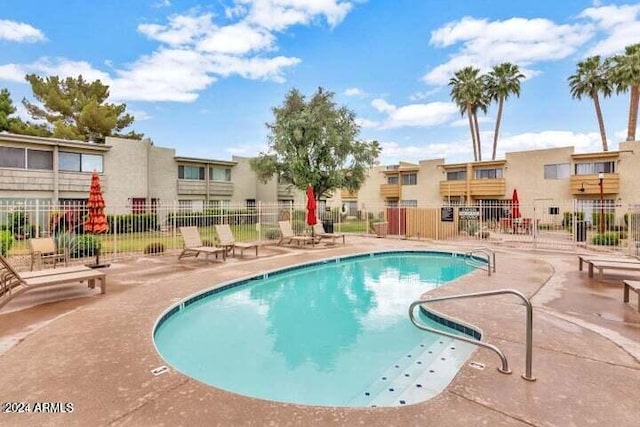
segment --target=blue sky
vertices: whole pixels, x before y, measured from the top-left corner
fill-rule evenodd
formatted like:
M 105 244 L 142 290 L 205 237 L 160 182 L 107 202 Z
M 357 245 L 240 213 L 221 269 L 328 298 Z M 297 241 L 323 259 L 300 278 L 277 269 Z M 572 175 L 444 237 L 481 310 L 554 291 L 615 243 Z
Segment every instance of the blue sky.
M 499 62 L 509 61 L 518 65 L 527 77 L 522 84 L 520 98 L 510 98 L 505 106 L 497 157 L 504 158 L 504 152 L 573 145 L 579 153 L 602 149 L 593 104 L 589 99 L 571 100 L 567 82 L 578 61 L 593 54 L 608 56 L 622 51 L 626 45 L 640 42 L 640 4 L 627 1 L 583 1 L 575 0 L 527 2 L 508 0 L 219 0 L 206 2 L 187 0 L 125 0 L 102 2 L 83 0 L 4 0 L 0 13 L 0 88 L 8 87 L 16 105 L 24 96 L 33 101 L 30 86 L 23 80 L 26 73 L 64 76 L 81 74 L 88 80 L 100 79 L 111 87 L 111 102 L 125 102 L 136 120 L 132 128 L 151 138 L 156 145 L 176 148 L 178 155 L 228 160 L 232 155 L 253 156 L 265 149 L 272 107 L 281 104 L 287 92 L 294 87 L 310 96 L 319 86 L 336 93 L 335 100 L 355 111 L 361 126 L 360 138 L 379 140 L 383 148 L 381 164 L 445 157 L 447 163 L 474 159 L 468 126 L 450 100 L 448 81 L 455 71 L 469 64 L 486 71 Z M 628 94 L 601 101 L 611 150 L 626 137 Z M 480 116 L 484 159 L 489 158 L 497 108 L 493 105 L 486 116 Z M 22 107 L 18 114 L 28 118 Z

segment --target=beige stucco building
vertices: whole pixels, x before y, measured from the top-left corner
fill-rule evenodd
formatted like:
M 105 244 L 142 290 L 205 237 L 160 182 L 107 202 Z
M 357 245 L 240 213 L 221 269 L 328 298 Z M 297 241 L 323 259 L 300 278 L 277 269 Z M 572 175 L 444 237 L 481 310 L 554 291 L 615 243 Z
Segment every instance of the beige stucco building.
M 136 140 L 108 137 L 105 144 L 99 144 L 51 138 L 46 138 L 0 133 L 0 203 L 9 204 L 17 203 L 51 205 L 85 202 L 89 191 L 91 175 L 94 170 L 99 173 L 104 197 L 111 213 L 124 213 L 115 210 L 129 210 L 140 213 L 147 206 L 175 204 L 185 209 L 196 210 L 226 206 L 251 206 L 258 202 L 273 203 L 303 203 L 304 193 L 289 186 L 278 184 L 276 178 L 265 184 L 258 181 L 250 166 L 248 158 L 234 156 L 231 161 L 177 156 L 174 148 L 156 147 L 150 139 Z

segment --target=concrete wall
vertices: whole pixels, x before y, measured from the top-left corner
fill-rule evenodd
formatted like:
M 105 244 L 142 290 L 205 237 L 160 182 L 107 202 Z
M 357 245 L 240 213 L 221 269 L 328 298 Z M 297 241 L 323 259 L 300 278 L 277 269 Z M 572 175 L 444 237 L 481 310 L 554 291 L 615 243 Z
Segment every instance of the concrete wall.
M 511 199 L 515 188 L 517 191 L 523 217 L 533 217 L 533 204 L 535 200 L 545 200 L 545 204 L 551 204 L 564 201 L 572 198 L 570 191 L 570 177 L 563 179 L 544 179 L 544 165 L 567 163 L 571 166 L 571 156 L 573 152 L 573 147 L 563 147 L 559 148 L 506 153 L 506 168 L 504 175 L 506 182 L 505 199 Z M 570 175 L 574 173 L 570 169 Z
M 109 186 L 103 190 L 106 206 L 126 206 L 129 198 L 147 198 L 149 193 L 149 177 L 148 172 L 149 164 L 148 147 L 150 143 L 147 139 L 143 141 L 108 137 L 106 143 L 113 148 L 104 158 L 104 174 L 109 176 Z
M 149 158 L 151 166 L 149 170 L 149 192 L 148 197 L 158 199 L 160 203 L 174 203 L 177 199 L 177 191 L 178 169 L 177 164 L 174 159 L 175 153 L 174 149 L 158 147 L 148 144 L 146 145 L 149 152 Z

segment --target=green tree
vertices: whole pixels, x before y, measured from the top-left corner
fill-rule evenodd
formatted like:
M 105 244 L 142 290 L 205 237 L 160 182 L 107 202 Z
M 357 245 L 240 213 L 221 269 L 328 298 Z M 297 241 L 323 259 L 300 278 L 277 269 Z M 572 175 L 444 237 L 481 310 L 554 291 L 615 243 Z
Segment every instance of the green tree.
M 640 43 L 631 45 L 626 47 L 624 55 L 616 55 L 611 58 L 611 64 L 609 77 L 616 89 L 617 94 L 624 93 L 630 90 L 630 102 L 628 122 L 627 141 L 635 141 L 640 97 Z
M 272 108 L 274 121 L 266 125 L 270 131 L 268 138 L 268 150 L 251 161 L 251 165 L 261 181 L 265 182 L 277 175 L 281 183 L 289 183 L 303 191 L 310 182 L 317 198 L 337 188 L 357 191 L 366 179 L 368 169 L 372 167 L 381 150 L 377 141 L 370 142 L 358 140 L 359 128 L 355 121 L 355 114 L 344 106 L 338 106 L 333 102 L 334 93 L 319 88 L 308 101 L 297 89 L 293 89 L 287 94 L 282 106 Z
M 38 136 L 50 136 L 51 132 L 47 129 L 46 125 L 40 124 L 36 124 L 29 122 L 25 122 L 18 117 L 12 117 L 16 111 L 8 89 L 5 88 L 0 91 L 0 131 L 7 131 L 11 133 Z
M 16 108 L 14 106 L 11 98 L 8 89 L 4 88 L 0 91 L 0 131 L 9 131 L 12 120 L 11 116 L 16 112 Z
M 498 103 L 498 111 L 495 128 L 492 153 L 492 160 L 496 159 L 497 144 L 503 109 L 504 102 L 512 93 L 518 97 L 520 94 L 520 82 L 525 76 L 520 71 L 518 66 L 507 62 L 492 67 L 486 78 L 486 82 L 487 94 L 490 100 Z
M 596 55 L 585 59 L 577 64 L 576 73 L 570 76 L 568 80 L 572 97 L 579 100 L 584 96 L 588 96 L 593 100 L 595 108 L 601 136 L 603 151 L 608 151 L 608 146 L 605 128 L 599 98 L 599 93 L 602 93 L 605 98 L 611 96 L 612 90 L 612 84 L 608 77 L 608 68 L 607 61 L 602 62 L 600 56 Z
M 133 132 L 126 134 L 119 133 L 134 122 L 134 117 L 126 113 L 126 104 L 114 104 L 106 102 L 109 96 L 109 87 L 97 80 L 93 82 L 87 82 L 82 77 L 61 79 L 57 76 L 41 77 L 31 73 L 24 78 L 31 84 L 34 96 L 42 106 L 34 104 L 23 98 L 23 103 L 33 118 L 46 121 L 52 128 L 52 136 L 60 138 L 82 140 L 90 140 L 103 143 L 107 136 L 121 136 L 140 139 L 143 135 Z
M 450 80 L 448 85 L 451 87 L 450 95 L 452 99 L 458 106 L 462 115 L 467 115 L 469 122 L 474 154 L 474 161 L 482 160 L 481 146 L 477 114 L 478 108 L 486 112 L 489 102 L 483 76 L 480 75 L 480 69 L 474 67 L 468 66 L 456 72 Z

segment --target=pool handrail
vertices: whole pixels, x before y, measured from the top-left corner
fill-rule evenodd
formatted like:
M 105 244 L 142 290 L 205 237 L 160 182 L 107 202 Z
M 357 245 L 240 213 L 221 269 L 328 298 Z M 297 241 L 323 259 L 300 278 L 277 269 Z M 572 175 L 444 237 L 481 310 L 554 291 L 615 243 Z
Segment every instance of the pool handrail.
M 500 289 L 498 290 L 488 291 L 437 297 L 429 297 L 428 295 L 425 299 L 413 301 L 409 308 L 409 317 L 414 326 L 422 330 L 445 336 L 462 341 L 488 349 L 496 353 L 500 359 L 502 364 L 498 371 L 507 374 L 511 373 L 506 356 L 498 347 L 475 339 L 443 331 L 418 323 L 414 314 L 416 306 L 432 302 L 456 299 L 471 298 L 500 295 L 505 294 L 512 294 L 517 296 L 523 300 L 527 309 L 526 318 L 526 352 L 525 373 L 522 374 L 522 378 L 528 381 L 534 381 L 537 379 L 532 376 L 532 333 L 533 311 L 531 302 L 525 295 L 518 291 L 513 289 Z
M 487 260 L 487 267 L 488 275 L 491 276 L 491 273 L 496 271 L 495 251 L 488 247 L 476 247 L 464 253 L 466 263 L 480 268 L 485 265 L 475 262 L 474 256 L 474 252 L 478 252 L 486 256 Z

